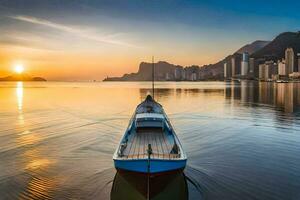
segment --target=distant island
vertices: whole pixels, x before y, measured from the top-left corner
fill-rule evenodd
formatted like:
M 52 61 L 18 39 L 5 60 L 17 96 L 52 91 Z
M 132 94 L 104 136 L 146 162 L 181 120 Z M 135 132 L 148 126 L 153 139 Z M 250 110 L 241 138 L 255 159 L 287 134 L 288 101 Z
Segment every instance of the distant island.
M 258 74 L 259 65 L 271 61 L 276 62 L 285 58 L 285 52 L 287 48 L 292 48 L 295 53 L 295 59 L 300 51 L 300 32 L 286 32 L 279 34 L 273 41 L 265 41 L 257 40 L 250 44 L 246 44 L 231 55 L 229 55 L 217 63 L 201 66 L 196 65 L 186 66 L 182 66 L 162 61 L 155 63 L 155 81 L 194 81 L 217 80 L 224 80 L 229 78 L 224 73 L 224 69 L 235 68 L 235 71 L 229 70 L 230 78 L 234 78 L 259 79 Z M 102 81 L 148 81 L 152 80 L 152 63 L 141 62 L 136 73 L 125 74 L 120 77 L 107 77 Z M 245 56 L 252 59 L 252 66 L 251 62 L 247 68 L 248 72 L 241 71 L 242 65 L 241 67 L 242 60 Z M 298 63 L 295 63 L 295 70 L 296 67 Z
M 0 78 L 0 81 L 48 81 L 44 78 L 40 77 L 32 77 L 26 74 L 16 74 L 12 75 L 5 77 Z

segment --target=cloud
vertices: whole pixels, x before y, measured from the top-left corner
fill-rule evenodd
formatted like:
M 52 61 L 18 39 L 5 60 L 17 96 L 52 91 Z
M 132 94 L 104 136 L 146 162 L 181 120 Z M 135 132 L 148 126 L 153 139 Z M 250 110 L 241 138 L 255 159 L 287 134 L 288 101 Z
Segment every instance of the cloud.
M 45 43 L 45 41 L 41 38 L 26 36 L 27 37 L 18 36 L 18 34 L 3 34 L 1 38 L 0 39 L 0 46 L 5 46 L 18 47 L 36 50 L 45 51 L 60 51 L 63 50 L 56 45 L 50 45 L 54 43 Z
M 90 32 L 87 32 L 80 29 L 58 23 L 56 23 L 51 21 L 38 18 L 29 16 L 15 15 L 17 16 L 9 16 L 9 18 L 38 25 L 40 25 L 52 28 L 58 30 L 73 34 L 80 37 L 98 42 L 102 43 L 106 43 L 108 44 L 124 46 L 131 47 L 138 47 L 138 46 L 121 41 L 113 39 L 112 39 L 117 33 L 111 35 L 105 36 L 99 36 L 98 34 Z

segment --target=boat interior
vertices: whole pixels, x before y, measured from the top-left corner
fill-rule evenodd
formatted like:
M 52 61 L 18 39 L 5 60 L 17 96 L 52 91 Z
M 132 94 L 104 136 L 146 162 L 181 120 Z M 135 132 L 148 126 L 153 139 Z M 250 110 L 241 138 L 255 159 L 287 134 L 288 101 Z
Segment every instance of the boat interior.
M 143 102 L 138 106 L 135 113 L 123 138 L 118 152 L 118 156 L 123 158 L 132 159 L 145 159 L 149 158 L 154 159 L 173 159 L 180 158 L 180 150 L 174 135 L 173 130 L 160 104 L 156 103 L 150 96 Z

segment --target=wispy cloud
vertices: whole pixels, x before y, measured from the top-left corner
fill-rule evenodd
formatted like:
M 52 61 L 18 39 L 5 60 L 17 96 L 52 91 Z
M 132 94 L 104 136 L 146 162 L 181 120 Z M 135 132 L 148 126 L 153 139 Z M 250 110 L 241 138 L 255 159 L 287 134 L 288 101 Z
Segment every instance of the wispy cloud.
M 136 47 L 138 46 L 128 43 L 118 40 L 112 39 L 115 35 L 120 33 L 115 33 L 111 35 L 103 36 L 101 36 L 95 33 L 91 32 L 87 32 L 77 28 L 70 26 L 58 23 L 43 19 L 30 16 L 27 16 L 18 15 L 14 16 L 9 16 L 9 18 L 38 25 L 40 25 L 52 28 L 58 30 L 73 34 L 80 37 L 98 42 L 116 45 L 126 46 L 129 47 Z
M 19 33 L 12 33 L 6 34 L 4 33 L 0 39 L 0 46 L 5 46 L 21 48 L 25 48 L 34 50 L 45 51 L 62 51 L 62 48 L 56 44 L 51 42 L 49 43 L 50 42 L 45 43 L 45 41 L 41 38 L 34 36 L 27 35 L 23 36 L 18 34 Z

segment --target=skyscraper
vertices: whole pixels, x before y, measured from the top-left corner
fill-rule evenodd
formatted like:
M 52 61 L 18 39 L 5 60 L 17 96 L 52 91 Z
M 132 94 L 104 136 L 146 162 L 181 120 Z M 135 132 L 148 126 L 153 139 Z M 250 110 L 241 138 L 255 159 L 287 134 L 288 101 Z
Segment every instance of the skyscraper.
M 300 53 L 297 53 L 297 62 L 298 68 L 298 72 L 300 72 Z
M 265 63 L 261 64 L 259 64 L 259 78 L 260 80 L 264 80 L 266 81 L 272 78 L 273 79 L 278 73 L 278 64 L 272 61 L 266 61 Z
M 294 68 L 295 58 L 294 50 L 291 48 L 287 48 L 285 51 L 285 59 L 287 71 L 287 75 L 288 75 L 294 72 Z
M 254 58 L 250 58 L 249 61 L 249 73 L 253 75 L 254 74 L 254 70 L 255 60 Z
M 224 77 L 225 79 L 228 78 L 227 69 L 227 62 L 225 62 L 224 65 Z
M 241 73 L 241 54 L 234 54 L 231 59 L 232 77 L 239 76 Z
M 197 80 L 197 76 L 196 72 L 193 72 L 191 75 L 191 79 L 192 81 L 196 81 Z
M 284 60 L 280 61 L 278 61 L 278 72 L 279 76 L 286 76 L 287 74 L 286 65 Z
M 259 80 L 264 80 L 265 78 L 265 64 L 259 64 Z
M 278 73 L 278 67 L 277 63 L 275 63 L 272 61 L 266 61 L 265 64 L 265 78 L 263 79 L 268 80 L 272 78 L 272 75 L 277 75 Z
M 167 73 L 165 75 L 165 80 L 168 80 L 166 81 L 170 80 L 170 75 L 171 74 Z
M 180 67 L 176 68 L 175 67 L 174 73 L 174 77 L 176 81 L 181 80 L 182 75 L 181 77 L 182 72 L 182 68 L 178 68 Z
M 184 68 L 182 72 L 182 79 L 180 80 L 187 80 L 186 77 L 186 69 Z
M 246 76 L 248 75 L 249 65 L 249 54 L 246 52 L 245 51 L 242 55 L 241 70 L 241 74 L 242 76 Z
M 232 77 L 231 67 L 228 62 L 225 62 L 224 65 L 224 78 L 227 79 L 228 79 Z
M 255 78 L 255 79 L 259 78 L 259 64 L 263 64 L 265 61 L 265 59 L 263 58 L 258 59 L 256 58 L 250 58 L 249 61 L 249 76 Z

